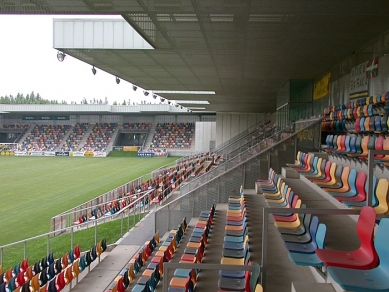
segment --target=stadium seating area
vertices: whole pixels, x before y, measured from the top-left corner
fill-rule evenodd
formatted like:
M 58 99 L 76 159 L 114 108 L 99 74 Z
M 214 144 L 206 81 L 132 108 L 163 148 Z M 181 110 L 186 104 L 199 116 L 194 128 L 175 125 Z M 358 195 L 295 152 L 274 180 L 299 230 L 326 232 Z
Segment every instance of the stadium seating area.
M 150 146 L 152 148 L 156 147 L 157 148 L 190 148 L 193 139 L 195 123 L 158 123 L 156 128 L 152 142 Z
M 322 127 L 322 131 L 327 134 L 326 139 L 326 147 L 325 151 L 332 155 L 341 155 L 347 158 L 352 159 L 367 160 L 368 150 L 389 150 L 389 140 L 387 136 L 388 131 L 389 97 L 389 92 L 350 101 L 347 106 L 343 105 L 334 106 L 326 110 L 323 120 Z M 388 166 L 389 156 L 384 155 L 376 156 L 375 163 Z
M 378 274 L 384 270 L 388 271 L 384 259 L 389 250 L 382 242 L 387 239 L 387 219 L 376 220 L 379 215 L 383 216 L 388 214 L 388 207 L 389 201 L 388 197 L 389 187 L 388 180 L 383 178 L 378 180 L 374 176 L 373 183 L 372 206 L 366 206 L 366 194 L 368 190 L 366 178 L 366 173 L 362 171 L 358 172 L 354 169 L 321 159 L 314 156 L 299 152 L 296 163 L 288 165 L 322 189 L 348 207 L 361 209 L 356 226 L 356 231 L 360 244 L 358 248 L 350 250 L 336 250 L 324 248 L 327 228 L 325 224 L 319 222 L 319 218 L 310 214 L 299 214 L 295 213 L 283 214 L 273 214 L 274 224 L 277 228 L 288 252 L 289 259 L 297 265 L 321 268 L 325 267 L 328 272 L 343 289 L 353 291 L 373 291 L 378 286 L 383 292 L 388 286 Z M 271 169 L 267 180 L 258 180 L 268 207 L 297 208 L 305 207 L 301 200 L 278 174 Z M 378 232 L 374 238 L 376 223 L 378 223 Z
M 113 134 L 115 131 L 117 127 L 117 123 L 96 123 L 94 126 L 90 135 L 87 139 L 85 143 L 82 148 L 82 150 L 87 151 L 106 151 L 109 143 L 111 141 Z
M 64 137 L 71 126 L 69 125 L 35 125 L 32 130 L 30 134 L 26 137 L 21 146 L 23 150 L 30 151 L 55 151 L 60 145 Z
M 37 125 L 33 126 L 30 133 L 21 142 L 20 151 L 92 151 L 106 151 L 113 136 L 118 127 L 118 123 L 96 123 L 93 127 L 85 142 L 85 135 L 90 127 L 90 123 L 78 123 L 73 126 L 69 125 Z M 194 132 L 194 123 L 158 123 L 150 146 L 151 151 L 156 153 L 157 156 L 166 156 L 166 148 L 177 149 L 191 149 Z M 140 123 L 124 123 L 119 127 L 123 130 L 148 131 L 153 124 L 145 122 Z M 28 129 L 29 125 L 8 124 L 1 126 L 5 129 L 17 129 L 21 128 Z
M 27 124 L 20 125 L 22 124 L 3 124 L 2 127 L 4 129 L 23 129 L 28 128 L 31 126 Z
M 55 291 L 59 291 L 63 290 L 65 286 L 70 284 L 74 279 L 78 279 L 79 274 L 83 271 L 105 251 L 107 247 L 105 238 L 87 251 L 81 254 L 80 245 L 78 245 L 60 258 L 55 259 L 53 253 L 50 253 L 39 261 L 32 265 L 28 265 L 28 258 L 5 271 L 0 271 L 0 292 L 6 292 L 18 291 L 22 292 Z
M 76 151 L 80 145 L 81 140 L 84 138 L 85 133 L 88 129 L 90 125 L 88 124 L 90 123 L 78 123 L 73 127 L 72 131 L 67 138 L 62 148 L 63 151 Z
M 152 125 L 151 123 L 147 123 L 143 122 L 144 123 L 123 123 L 122 128 L 122 129 L 129 130 L 148 130 L 150 129 Z

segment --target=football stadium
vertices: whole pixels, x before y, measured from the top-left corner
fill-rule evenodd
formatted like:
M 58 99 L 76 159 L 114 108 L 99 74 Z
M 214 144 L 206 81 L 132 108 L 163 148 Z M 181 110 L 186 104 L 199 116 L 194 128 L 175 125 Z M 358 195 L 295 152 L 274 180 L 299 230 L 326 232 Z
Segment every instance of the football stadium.
M 131 84 L 132 91 L 143 92 L 144 102 L 111 105 L 107 102 L 73 104 L 0 104 L 0 210 L 3 216 L 0 222 L 0 292 L 81 291 L 122 292 L 170 291 L 329 292 L 354 291 L 358 292 L 389 291 L 389 135 L 389 58 L 389 19 L 386 15 L 389 3 L 377 0 L 313 1 L 182 0 L 134 1 L 108 0 L 18 1 L 0 1 L 0 14 L 58 15 L 53 18 L 53 45 L 59 62 L 66 62 L 69 56 L 90 65 L 93 75 L 100 69 L 112 75 L 118 85 L 123 80 Z M 121 19 L 101 17 L 120 14 Z M 83 18 L 79 15 L 92 15 L 96 18 Z M 71 14 L 75 18 L 60 18 Z

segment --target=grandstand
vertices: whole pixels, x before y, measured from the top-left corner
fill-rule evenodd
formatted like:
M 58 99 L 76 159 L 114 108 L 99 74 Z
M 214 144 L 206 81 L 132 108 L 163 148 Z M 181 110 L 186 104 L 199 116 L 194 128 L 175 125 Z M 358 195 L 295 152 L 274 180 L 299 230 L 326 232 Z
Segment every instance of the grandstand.
M 207 1 L 165 0 L 144 2 L 102 1 L 44 2 L 26 1 L 4 1 L 0 8 L 0 13 L 33 14 L 64 13 L 115 14 L 123 16 L 123 20 L 91 19 L 54 19 L 54 45 L 63 61 L 65 53 L 98 68 L 107 68 L 107 72 L 131 83 L 135 89 L 142 86 L 150 97 L 162 101 L 159 105 L 144 104 L 129 106 L 89 105 L 0 105 L 1 119 L 0 142 L 32 145 L 27 155 L 57 155 L 103 156 L 113 149 L 156 149 L 184 157 L 174 164 L 185 173 L 179 185 L 164 172 L 168 167 L 155 171 L 154 177 L 131 182 L 107 195 L 57 216 L 60 227 L 66 226 L 72 238 L 74 229 L 97 224 L 101 218 L 115 218 L 117 212 L 128 220 L 142 211 L 144 218 L 119 241 L 108 246 L 101 259 L 103 242 L 95 235 L 95 245 L 72 250 L 67 258 L 59 254 L 54 266 L 48 244 L 47 257 L 39 263 L 42 289 L 60 290 L 65 287 L 75 291 L 281 291 L 364 291 L 389 291 L 388 280 L 388 145 L 389 83 L 387 65 L 389 20 L 386 1 L 272 1 Z M 38 289 L 36 275 L 28 274 L 24 261 L 5 269 L 0 289 L 23 290 L 17 280 L 29 280 L 26 289 Z M 76 149 L 71 150 L 72 144 L 64 145 L 78 123 L 90 124 L 75 141 Z M 59 266 L 76 271 L 66 278 Z M 68 263 L 72 254 L 77 254 L 74 267 Z M 47 119 L 49 113 L 58 113 L 58 119 Z M 119 200 L 126 206 L 106 205 Z M 128 192 L 137 198 L 127 203 Z M 42 135 L 40 126 L 44 129 L 56 129 Z M 140 185 L 139 195 L 130 191 Z M 70 124 L 68 131 L 58 129 Z

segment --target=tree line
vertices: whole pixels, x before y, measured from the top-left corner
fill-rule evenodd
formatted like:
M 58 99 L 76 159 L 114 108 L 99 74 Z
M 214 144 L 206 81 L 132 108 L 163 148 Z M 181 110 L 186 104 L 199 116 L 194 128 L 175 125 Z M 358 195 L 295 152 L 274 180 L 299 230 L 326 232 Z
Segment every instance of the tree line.
M 12 95 L 0 96 L 0 104 L 67 104 L 67 102 L 66 101 L 62 101 L 60 102 L 56 100 L 50 100 L 42 98 L 39 93 L 36 94 L 33 92 L 30 93 L 25 96 L 21 93 L 19 93 L 15 96 Z

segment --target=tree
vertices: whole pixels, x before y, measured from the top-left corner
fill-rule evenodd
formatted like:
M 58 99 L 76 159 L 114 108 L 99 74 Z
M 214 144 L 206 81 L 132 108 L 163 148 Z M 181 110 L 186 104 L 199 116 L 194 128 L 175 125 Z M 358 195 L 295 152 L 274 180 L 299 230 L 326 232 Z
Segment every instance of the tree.
M 114 100 L 113 105 L 117 105 L 117 101 L 115 101 Z
M 124 100 L 122 104 L 122 105 L 126 105 L 126 101 Z

